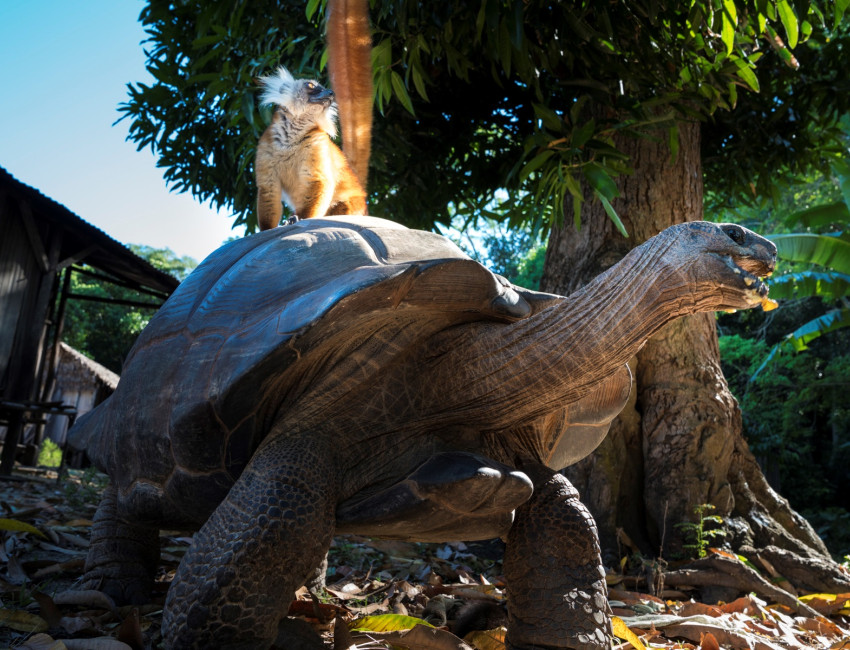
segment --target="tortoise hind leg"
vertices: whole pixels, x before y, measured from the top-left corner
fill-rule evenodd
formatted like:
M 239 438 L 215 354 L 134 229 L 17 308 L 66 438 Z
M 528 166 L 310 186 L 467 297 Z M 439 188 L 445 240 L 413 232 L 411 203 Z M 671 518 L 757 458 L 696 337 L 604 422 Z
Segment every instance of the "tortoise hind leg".
M 142 604 L 150 602 L 155 573 L 159 558 L 159 533 L 157 529 L 130 524 L 118 517 L 116 488 L 110 484 L 105 490 L 93 521 L 90 544 L 85 566 L 84 588 L 99 590 L 107 594 L 118 604 Z
M 227 496 L 196 535 L 190 549 L 180 564 L 168 593 L 163 620 L 165 646 L 172 649 L 195 648 L 267 648 L 276 640 L 279 622 L 284 618 L 295 590 L 305 583 L 314 568 L 322 562 L 333 537 L 337 475 L 329 454 L 318 441 L 304 434 L 295 439 L 273 430 L 266 439 Z M 278 646 L 289 647 L 288 640 L 277 637 Z
M 566 478 L 540 465 L 521 468 L 533 478 L 535 490 L 531 500 L 517 509 L 515 521 L 508 535 L 504 564 L 504 571 L 508 588 L 508 623 L 507 646 L 509 650 L 565 649 L 586 650 L 610 650 L 612 639 L 611 614 L 607 599 L 607 590 L 595 522 L 587 509 L 579 500 L 577 491 Z

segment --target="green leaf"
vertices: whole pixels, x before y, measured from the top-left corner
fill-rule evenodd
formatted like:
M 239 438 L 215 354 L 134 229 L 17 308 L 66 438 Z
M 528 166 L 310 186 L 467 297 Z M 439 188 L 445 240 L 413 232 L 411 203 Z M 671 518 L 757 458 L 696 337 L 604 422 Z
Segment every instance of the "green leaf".
M 833 174 L 838 181 L 844 201 L 847 206 L 850 206 L 850 163 L 846 160 L 834 160 L 831 165 Z M 850 218 L 845 223 L 850 224 Z
M 376 45 L 371 52 L 371 59 L 373 69 L 390 67 L 392 60 L 392 48 L 391 39 L 387 38 Z
M 791 214 L 785 219 L 785 223 L 790 225 L 794 224 L 798 224 L 806 228 L 814 228 L 831 225 L 837 223 L 850 224 L 850 210 L 844 200 L 839 202 L 817 206 Z
M 760 573 L 759 569 L 746 557 L 740 554 L 736 554 L 737 559 L 744 564 L 758 573 Z
M 321 0 L 308 0 L 305 11 L 305 13 L 307 20 L 311 20 L 317 9 L 319 5 Z
M 734 48 L 735 32 L 737 25 L 737 12 L 734 0 L 723 0 L 721 35 L 722 41 L 726 47 L 727 54 L 731 54 Z
M 583 200 L 583 196 L 579 182 L 575 178 L 572 174 L 566 173 L 563 179 L 566 186 L 568 190 L 572 196 L 579 200 L 579 202 Z
M 734 60 L 734 63 L 737 69 L 737 76 L 741 79 L 755 92 L 759 92 L 760 88 L 757 76 L 745 60 L 739 58 Z
M 509 31 L 506 22 L 502 21 L 499 27 L 498 41 L 499 51 L 499 56 L 501 64 L 506 76 L 510 77 L 512 48 Z
M 785 260 L 815 264 L 832 269 L 841 273 L 850 274 L 850 242 L 832 236 L 804 233 L 794 233 L 768 236 L 768 238 L 776 244 L 779 257 Z
M 777 9 L 781 21 L 785 29 L 788 40 L 788 46 L 791 50 L 796 47 L 798 40 L 799 30 L 797 18 L 788 0 L 779 0 L 777 3 Z
M 624 237 L 628 238 L 628 234 L 620 218 L 606 197 L 602 195 L 598 190 L 594 190 L 595 194 L 599 199 L 609 217 L 613 222 L 619 231 Z
M 593 189 L 599 194 L 609 200 L 620 195 L 616 185 L 607 172 L 602 167 L 595 163 L 589 163 L 583 167 L 584 175 Z
M 737 89 L 735 84 L 730 82 L 727 86 L 727 89 L 729 97 L 729 101 L 730 107 L 734 109 L 737 104 Z
M 381 632 L 386 631 L 394 631 L 410 629 L 418 625 L 423 625 L 427 627 L 432 627 L 434 626 L 421 619 L 413 617 L 396 614 L 383 614 L 385 615 L 369 616 L 354 620 L 350 625 L 350 629 L 354 630 L 363 631 Z
M 563 125 L 561 118 L 551 109 L 547 106 L 542 104 L 534 103 L 533 107 L 535 114 L 542 122 L 544 127 L 553 131 L 560 131 Z
M 574 102 L 572 107 L 570 109 L 570 119 L 573 123 L 577 122 L 580 114 L 584 106 L 589 99 L 589 95 L 580 95 Z
M 5 518 L 0 518 L 0 530 L 15 532 L 25 532 L 35 534 L 46 539 L 46 536 L 39 530 L 30 524 L 18 520 Z
M 677 124 L 668 128 L 668 146 L 670 150 L 671 164 L 674 164 L 677 159 L 680 146 L 679 137 L 679 130 Z
M 412 77 L 414 86 L 416 90 L 420 97 L 426 101 L 430 101 L 428 99 L 426 87 L 423 77 L 418 67 L 414 66 L 412 69 Z
M 410 97 L 404 84 L 402 77 L 397 72 L 393 71 L 391 73 L 391 81 L 394 93 L 401 103 L 407 109 L 410 114 L 415 116 L 415 111 Z
M 254 98 L 252 94 L 248 93 L 244 93 L 242 96 L 241 105 L 241 110 L 243 115 L 251 126 L 254 127 Z
M 804 271 L 800 272 L 787 273 L 770 279 L 770 297 L 774 299 L 783 299 L 818 296 L 828 301 L 850 295 L 850 274 L 845 274 L 832 271 Z
M 845 12 L 850 4 L 850 0 L 835 0 L 834 5 L 834 28 L 837 28 L 839 25 Z
M 844 308 L 831 311 L 803 325 L 787 336 L 785 343 L 793 347 L 794 351 L 802 351 L 808 348 L 807 344 L 817 338 L 830 332 L 850 326 L 850 308 Z
M 594 119 L 591 119 L 583 125 L 573 130 L 571 145 L 574 147 L 578 148 L 582 146 L 594 135 L 596 127 L 596 123 Z
M 537 155 L 524 166 L 520 173 L 519 178 L 520 182 L 525 181 L 528 176 L 544 164 L 547 160 L 553 156 L 555 152 L 552 150 L 545 150 Z

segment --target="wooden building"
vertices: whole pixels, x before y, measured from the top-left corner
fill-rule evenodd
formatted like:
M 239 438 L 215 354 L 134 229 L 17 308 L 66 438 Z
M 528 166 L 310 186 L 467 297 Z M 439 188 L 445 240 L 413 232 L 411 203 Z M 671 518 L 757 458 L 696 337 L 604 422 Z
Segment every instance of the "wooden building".
M 112 394 L 117 386 L 119 376 L 104 366 L 90 359 L 65 343 L 60 341 L 55 373 L 55 380 L 52 393 L 49 397 L 49 403 L 62 404 L 75 410 L 78 416 L 84 414 L 99 404 Z M 43 439 L 50 439 L 59 446 L 64 448 L 69 425 L 68 418 L 57 414 L 46 416 L 46 423 L 43 434 Z
M 73 407 L 51 401 L 62 330 L 65 304 L 70 299 L 92 299 L 86 296 L 76 296 L 70 292 L 71 273 L 83 273 L 136 290 L 150 297 L 150 302 L 116 301 L 126 304 L 160 305 L 179 284 L 174 277 L 155 268 L 121 244 L 37 190 L 17 180 L 4 169 L 0 167 L 0 424 L 7 429 L 0 464 L 0 474 L 10 474 L 14 464 L 21 432 L 27 423 L 41 423 L 46 414 L 59 413 L 73 418 L 75 411 Z

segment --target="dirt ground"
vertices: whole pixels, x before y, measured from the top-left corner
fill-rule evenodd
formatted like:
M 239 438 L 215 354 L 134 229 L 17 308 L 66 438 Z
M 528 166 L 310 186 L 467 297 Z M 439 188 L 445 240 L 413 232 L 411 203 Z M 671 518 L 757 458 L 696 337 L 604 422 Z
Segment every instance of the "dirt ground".
M 11 479 L 0 481 L 0 559 L 0 647 L 59 650 L 80 648 L 95 650 L 160 648 L 162 608 L 168 584 L 191 541 L 189 532 L 161 531 L 162 559 L 152 602 L 141 607 L 118 607 L 100 592 L 80 590 L 92 518 L 106 478 L 94 472 L 73 470 L 59 481 L 54 470 L 17 471 Z M 304 630 L 304 648 L 317 648 L 311 628 L 321 635 L 328 649 L 369 650 L 394 647 L 412 650 L 503 650 L 506 593 L 501 571 L 501 546 L 499 541 L 480 543 L 417 544 L 338 536 L 330 552 L 326 590 L 312 596 L 302 588 L 289 611 L 297 635 Z M 641 571 L 624 557 L 625 574 L 610 569 L 608 580 L 618 649 L 637 647 L 676 649 L 792 650 L 805 649 L 850 650 L 850 594 L 811 594 L 779 604 L 754 593 L 729 594 L 727 602 L 702 602 L 699 590 L 662 590 L 659 596 L 650 596 Z

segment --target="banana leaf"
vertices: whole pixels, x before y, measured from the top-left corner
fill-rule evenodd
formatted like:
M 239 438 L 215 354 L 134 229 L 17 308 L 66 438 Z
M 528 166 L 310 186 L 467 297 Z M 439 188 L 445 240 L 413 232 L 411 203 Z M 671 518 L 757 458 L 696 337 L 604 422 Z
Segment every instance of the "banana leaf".
M 771 235 L 767 237 L 776 244 L 779 257 L 785 260 L 792 261 L 817 264 L 844 274 L 850 274 L 850 242 L 836 236 L 801 233 Z

